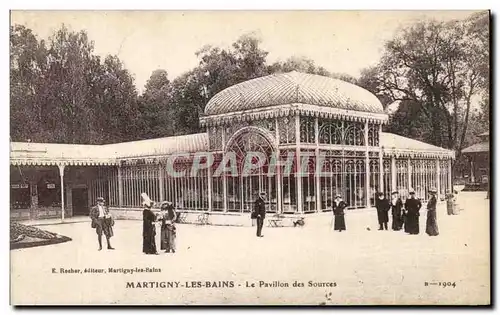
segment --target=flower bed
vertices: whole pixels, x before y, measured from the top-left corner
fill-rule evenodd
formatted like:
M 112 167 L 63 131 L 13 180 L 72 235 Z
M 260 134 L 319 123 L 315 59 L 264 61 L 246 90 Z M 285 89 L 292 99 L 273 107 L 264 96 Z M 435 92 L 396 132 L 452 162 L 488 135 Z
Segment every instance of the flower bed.
M 11 249 L 25 248 L 39 246 L 62 243 L 72 240 L 65 236 L 43 230 L 32 226 L 28 226 L 15 222 L 10 222 L 10 245 Z

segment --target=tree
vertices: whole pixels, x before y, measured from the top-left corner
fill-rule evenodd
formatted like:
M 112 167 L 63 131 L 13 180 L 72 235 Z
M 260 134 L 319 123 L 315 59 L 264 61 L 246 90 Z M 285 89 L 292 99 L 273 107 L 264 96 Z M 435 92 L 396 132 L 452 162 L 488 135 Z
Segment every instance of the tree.
M 96 141 L 91 136 L 91 131 L 97 128 L 93 115 L 91 86 L 97 81 L 96 72 L 97 61 L 92 54 L 94 47 L 84 31 L 72 32 L 63 25 L 49 40 L 49 50 L 48 54 L 49 66 L 47 70 L 47 79 L 45 89 L 47 96 L 43 103 L 45 107 L 43 120 L 47 122 L 49 135 L 57 142 L 84 143 L 92 143 Z
M 50 37 L 47 43 L 38 40 L 32 31 L 22 26 L 15 25 L 11 29 L 11 138 L 16 141 L 56 142 L 61 143 L 88 143 L 95 144 L 127 140 L 135 135 L 133 120 L 137 94 L 132 78 L 117 57 L 107 56 L 103 64 L 93 53 L 93 43 L 84 31 L 74 32 L 63 26 Z
M 176 120 L 171 112 L 171 83 L 168 77 L 168 72 L 162 69 L 158 69 L 153 72 L 150 78 L 146 83 L 145 90 L 138 100 L 140 116 L 139 115 L 140 124 L 138 137 L 142 139 L 170 136 L 174 134 L 175 128 L 173 122 Z
M 241 82 L 242 81 L 263 76 L 268 74 L 266 67 L 266 60 L 268 52 L 258 48 L 262 41 L 254 34 L 250 33 L 242 35 L 232 46 L 233 50 L 234 60 L 238 69 L 238 73 L 237 80 Z
M 326 76 L 332 76 L 325 68 L 316 66 L 313 60 L 310 59 L 303 56 L 292 56 L 284 62 L 279 61 L 274 63 L 268 67 L 268 73 L 282 73 L 286 72 L 295 71 L 312 74 L 316 74 Z
M 15 25 L 10 28 L 10 126 L 11 138 L 15 141 L 26 141 L 33 140 L 40 130 L 44 127 L 42 119 L 43 107 L 41 104 L 40 96 L 44 80 L 44 73 L 47 67 L 47 51 L 44 41 L 39 41 L 30 29 L 20 25 Z
M 206 46 L 199 50 L 195 55 L 201 60 L 198 66 L 175 79 L 171 84 L 171 92 L 169 100 L 172 111 L 170 123 L 176 128 L 173 134 L 179 134 L 200 132 L 199 117 L 204 114 L 204 109 L 210 98 L 219 92 L 231 86 L 247 80 L 268 74 L 266 59 L 268 53 L 259 47 L 261 40 L 253 34 L 244 34 L 228 49 L 222 49 L 218 47 Z
M 472 31 L 471 23 L 475 25 L 485 21 L 476 17 L 473 23 L 468 20 L 443 23 L 428 21 L 418 23 L 405 29 L 392 40 L 386 43 L 384 55 L 375 69 L 368 69 L 360 81 L 362 85 L 368 86 L 371 91 L 385 98 L 384 102 L 390 103 L 395 101 L 410 102 L 429 124 L 432 138 L 427 140 L 433 144 L 457 150 L 459 156 L 464 146 L 470 115 L 471 107 L 474 97 L 479 96 L 484 92 L 485 83 L 484 68 L 486 55 L 483 50 L 477 48 L 483 43 L 484 33 L 489 30 Z
M 362 70 L 360 78 L 357 80 L 357 84 L 362 87 L 371 92 L 378 97 L 382 104 L 385 109 L 389 105 L 395 101 L 388 90 L 386 89 L 380 76 L 381 71 L 380 66 L 372 66 L 374 67 L 369 67 Z
M 117 56 L 108 55 L 101 66 L 102 72 L 99 73 L 98 80 L 93 86 L 99 89 L 95 92 L 96 98 L 94 114 L 94 118 L 98 123 L 96 129 L 100 131 L 100 135 L 93 135 L 93 138 L 100 143 L 111 143 L 125 141 L 135 140 L 139 126 L 139 112 L 137 95 L 137 91 L 132 77 L 128 70 L 124 68 L 123 64 Z

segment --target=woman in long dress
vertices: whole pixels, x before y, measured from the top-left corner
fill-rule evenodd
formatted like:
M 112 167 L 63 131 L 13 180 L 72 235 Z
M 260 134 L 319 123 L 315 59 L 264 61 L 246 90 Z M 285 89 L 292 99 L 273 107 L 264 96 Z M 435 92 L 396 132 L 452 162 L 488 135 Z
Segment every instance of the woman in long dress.
M 157 255 L 158 254 L 155 241 L 156 230 L 155 226 L 156 218 L 155 214 L 151 211 L 152 203 L 151 201 L 144 202 L 145 207 L 143 211 L 143 253 L 148 254 L 153 254 Z
M 342 199 L 340 195 L 337 195 L 333 206 L 334 206 L 333 210 L 334 218 L 334 230 L 341 232 L 341 231 L 346 230 L 346 227 L 344 215 L 344 210 L 347 206 L 347 205 Z
M 428 191 L 431 195 L 431 197 L 427 204 L 427 210 L 426 233 L 430 236 L 435 236 L 439 235 L 438 226 L 437 227 L 436 208 L 437 201 L 436 198 L 436 189 L 433 188 Z
M 170 252 L 175 253 L 176 247 L 175 241 L 176 239 L 176 230 L 175 221 L 177 217 L 175 210 L 172 203 L 167 201 L 167 202 L 162 203 L 161 208 L 160 221 L 161 219 L 161 239 L 160 237 L 161 250 L 165 250 L 166 254 Z
M 395 191 L 393 193 L 392 191 L 391 205 L 392 219 L 393 217 L 392 224 L 392 228 L 394 231 L 398 231 L 402 229 L 403 223 L 402 213 L 403 203 L 400 197 L 399 199 L 398 193 L 399 192 Z
M 420 200 L 415 197 L 415 191 L 411 188 L 409 192 L 409 196 L 405 202 L 405 232 L 406 232 L 412 235 L 418 235 L 420 231 L 419 224 L 420 210 L 422 205 Z

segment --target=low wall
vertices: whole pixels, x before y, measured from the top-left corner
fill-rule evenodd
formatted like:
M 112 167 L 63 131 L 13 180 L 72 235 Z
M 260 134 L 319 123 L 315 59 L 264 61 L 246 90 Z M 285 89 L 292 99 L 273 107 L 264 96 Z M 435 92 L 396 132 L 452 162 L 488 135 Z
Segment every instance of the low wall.
M 61 207 L 31 207 L 33 208 L 19 209 L 10 209 L 10 219 L 14 221 L 27 220 L 47 219 L 56 218 L 61 218 Z M 65 217 L 71 217 L 71 209 L 65 209 Z

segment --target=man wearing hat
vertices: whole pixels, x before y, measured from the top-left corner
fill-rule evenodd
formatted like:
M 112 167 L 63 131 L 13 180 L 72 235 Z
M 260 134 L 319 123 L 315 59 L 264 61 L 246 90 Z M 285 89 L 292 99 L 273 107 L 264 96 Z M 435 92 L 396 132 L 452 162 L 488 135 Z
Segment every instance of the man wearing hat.
M 419 211 L 422 205 L 420 200 L 415 197 L 415 191 L 412 189 L 410 189 L 408 198 L 405 203 L 406 214 L 405 231 L 406 232 L 413 235 L 419 234 L 419 215 L 420 215 Z
M 393 218 L 392 223 L 392 228 L 395 232 L 401 230 L 403 223 L 402 212 L 403 204 L 401 199 L 397 191 L 393 191 L 391 195 L 392 196 L 390 206 L 391 206 L 392 218 Z
M 109 212 L 109 208 L 105 206 L 105 201 L 103 197 L 97 197 L 97 205 L 91 208 L 90 213 L 90 217 L 92 221 L 91 227 L 96 229 L 96 232 L 98 236 L 99 249 L 97 250 L 102 250 L 102 234 L 106 235 L 107 245 L 108 250 L 114 250 L 110 243 L 110 239 L 113 235 L 113 229 L 114 221 Z
M 259 197 L 257 199 L 254 204 L 254 216 L 256 216 L 257 224 L 257 231 L 256 233 L 257 237 L 263 237 L 262 233 L 262 229 L 266 213 L 265 204 L 266 193 L 263 191 L 259 193 Z
M 438 226 L 437 227 L 436 208 L 437 201 L 436 196 L 437 192 L 436 188 L 432 187 L 429 191 L 431 197 L 430 198 L 427 204 L 427 210 L 426 233 L 430 236 L 435 236 L 439 235 Z
M 383 192 L 378 192 L 378 197 L 375 203 L 376 203 L 377 214 L 379 226 L 379 230 L 384 230 L 382 229 L 388 230 L 388 212 L 390 208 L 389 200 L 385 199 Z

